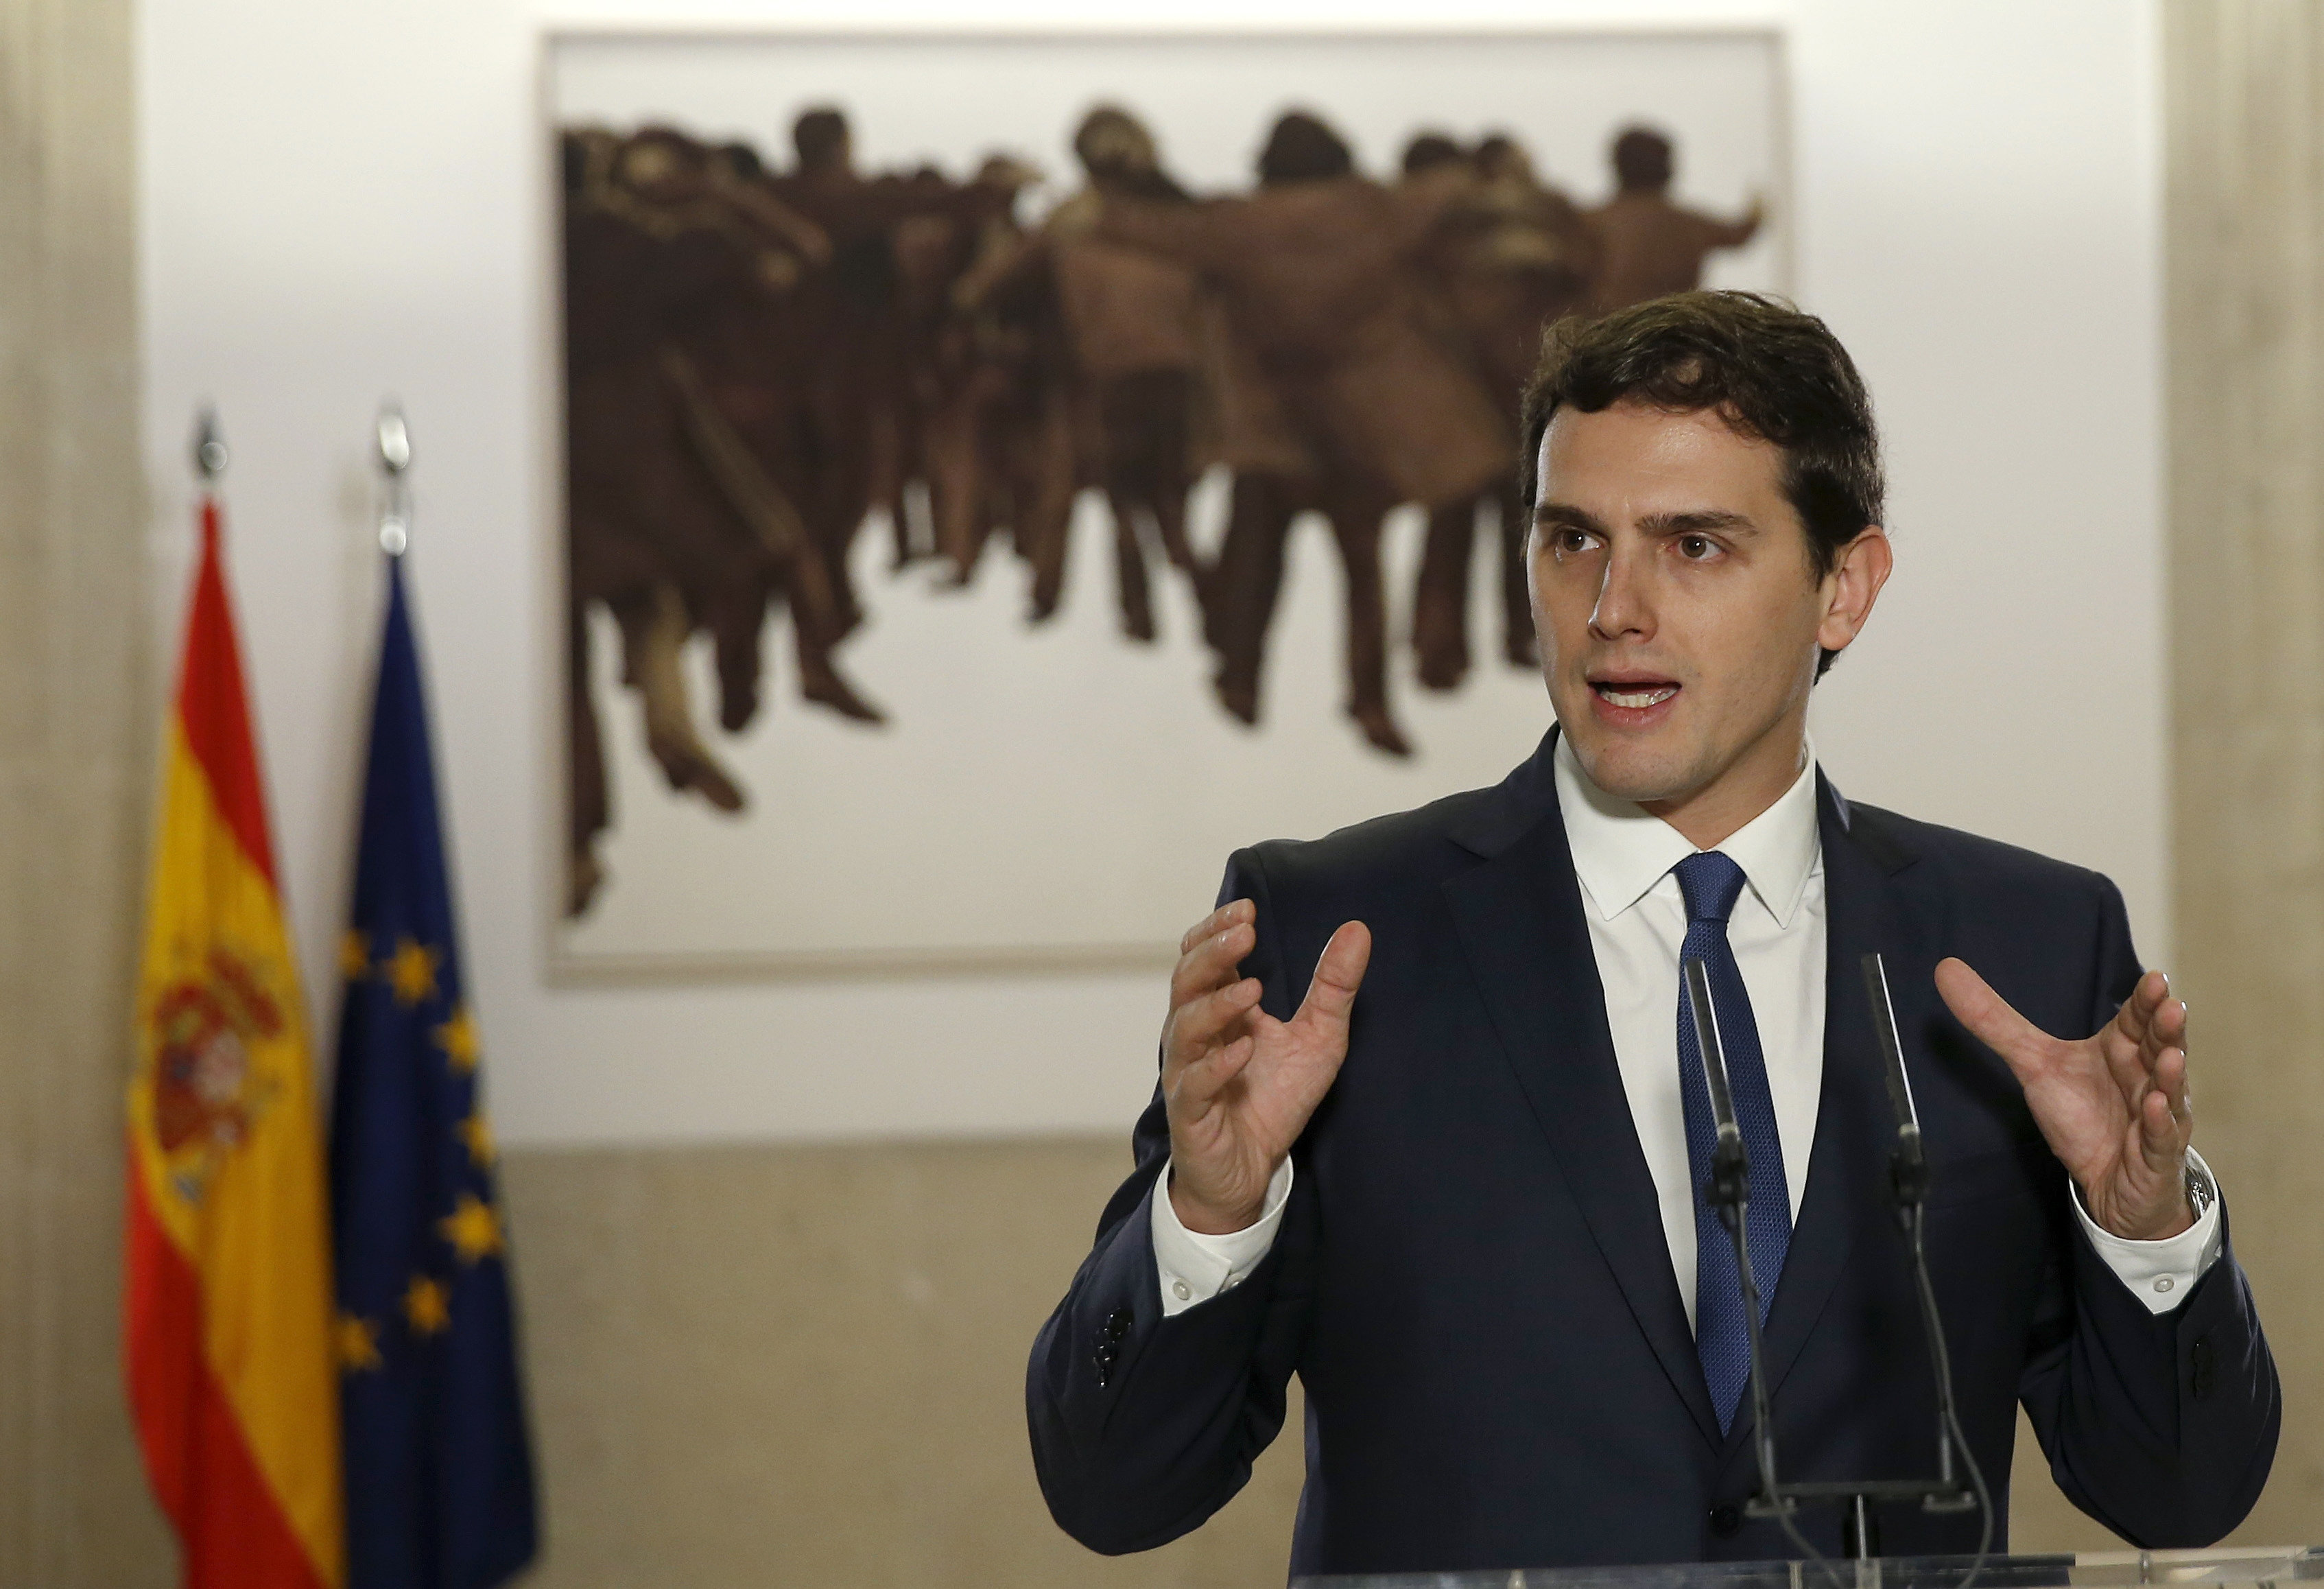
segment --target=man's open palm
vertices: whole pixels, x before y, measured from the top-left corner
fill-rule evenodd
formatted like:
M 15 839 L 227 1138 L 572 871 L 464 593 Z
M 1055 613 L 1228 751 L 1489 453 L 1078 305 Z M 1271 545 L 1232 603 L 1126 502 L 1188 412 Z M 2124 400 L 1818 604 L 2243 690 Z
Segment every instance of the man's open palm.
M 2009 1065 L 2049 1145 L 2080 1187 L 2091 1219 L 2114 1234 L 2136 1241 L 2160 1239 L 2183 1233 L 2194 1220 L 2186 1189 L 2185 1165 L 2192 1122 L 2187 1081 L 2186 1004 L 2171 997 L 2167 976 L 2148 971 L 2107 1026 L 2089 1038 L 2069 1040 L 2046 1034 L 2027 1021 L 1962 961 L 1949 957 L 1935 969 L 1936 987 L 1956 1017 Z
M 1328 942 L 1301 1007 L 1287 1022 L 1259 1008 L 1262 989 L 1257 979 L 1237 978 L 1236 968 L 1256 945 L 1256 910 L 1250 900 L 1238 900 L 1220 908 L 1185 935 L 1171 988 L 1171 1009 L 1164 1031 L 1161 1084 L 1171 1134 L 1172 1185 L 1167 1189 L 1180 1220 L 1189 1230 L 1219 1234 L 1246 1228 L 1260 1215 L 1269 1181 L 1334 1080 L 1347 1050 L 1351 1011 L 1371 951 L 1370 931 L 1360 922 L 1344 923 Z

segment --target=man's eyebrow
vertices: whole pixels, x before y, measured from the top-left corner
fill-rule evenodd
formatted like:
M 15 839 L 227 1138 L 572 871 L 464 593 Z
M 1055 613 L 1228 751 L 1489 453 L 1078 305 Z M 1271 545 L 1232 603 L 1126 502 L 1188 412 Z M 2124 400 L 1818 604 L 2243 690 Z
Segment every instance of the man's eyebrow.
M 1759 527 L 1747 515 L 1723 510 L 1703 509 L 1645 516 L 1637 522 L 1640 529 L 1650 534 L 1671 535 L 1718 531 L 1739 531 L 1757 534 Z
M 1637 521 L 1639 529 L 1649 534 L 1666 536 L 1723 531 L 1758 534 L 1760 527 L 1746 515 L 1727 510 L 1702 509 L 1647 515 Z M 1601 535 L 1606 532 L 1603 523 L 1582 508 L 1570 503 L 1545 501 L 1537 506 L 1534 520 L 1538 526 L 1570 528 Z
M 1580 507 L 1562 503 L 1545 501 L 1537 505 L 1534 519 L 1537 525 L 1572 528 L 1600 535 L 1605 531 L 1601 522 Z

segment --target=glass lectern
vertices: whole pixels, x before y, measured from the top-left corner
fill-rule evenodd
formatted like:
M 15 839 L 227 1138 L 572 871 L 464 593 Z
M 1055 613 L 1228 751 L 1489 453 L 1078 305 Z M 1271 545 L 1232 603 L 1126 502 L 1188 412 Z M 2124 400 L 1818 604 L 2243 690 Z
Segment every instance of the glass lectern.
M 1832 1560 L 1827 1565 L 1793 1562 L 1722 1563 L 1471 1572 L 1307 1576 L 1293 1580 L 1293 1589 L 1957 1589 L 1971 1564 L 1968 1557 Z M 2217 1585 L 2227 1589 L 2267 1589 L 2293 1581 L 2324 1579 L 2324 1547 L 2002 1556 L 1988 1557 L 1976 1579 L 1976 1589 L 2130 1589 L 2141 1585 Z

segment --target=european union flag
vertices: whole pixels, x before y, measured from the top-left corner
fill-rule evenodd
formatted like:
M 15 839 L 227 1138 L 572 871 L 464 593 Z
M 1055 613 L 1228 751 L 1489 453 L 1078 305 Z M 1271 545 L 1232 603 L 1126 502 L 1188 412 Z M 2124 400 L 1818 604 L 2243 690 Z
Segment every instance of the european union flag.
M 350 1589 L 484 1589 L 514 1574 L 536 1551 L 534 1489 L 517 1357 L 505 1232 L 495 1188 L 493 1139 L 479 1096 L 479 1033 L 463 990 L 422 686 L 399 559 L 391 559 L 350 927 L 342 947 L 343 994 L 330 1161 Z

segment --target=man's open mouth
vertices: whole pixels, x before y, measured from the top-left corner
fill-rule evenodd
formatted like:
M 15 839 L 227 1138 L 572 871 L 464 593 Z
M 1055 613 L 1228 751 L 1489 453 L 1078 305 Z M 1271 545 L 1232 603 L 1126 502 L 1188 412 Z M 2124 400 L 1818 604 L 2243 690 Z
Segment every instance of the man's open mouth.
M 1591 680 L 1591 687 L 1600 697 L 1612 706 L 1633 710 L 1651 707 L 1673 697 L 1679 692 L 1680 686 L 1674 682 L 1664 680 Z

